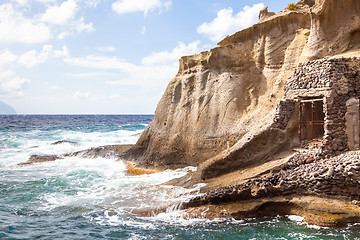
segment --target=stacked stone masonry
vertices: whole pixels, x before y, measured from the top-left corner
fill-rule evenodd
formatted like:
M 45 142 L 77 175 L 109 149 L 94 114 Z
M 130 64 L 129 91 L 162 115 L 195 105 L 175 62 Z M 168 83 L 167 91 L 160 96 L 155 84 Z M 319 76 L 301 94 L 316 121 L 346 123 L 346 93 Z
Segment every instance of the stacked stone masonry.
M 277 128 L 283 130 L 285 130 L 289 121 L 291 117 L 291 115 L 294 110 L 295 105 L 295 101 L 290 99 L 285 99 L 287 100 L 281 100 L 277 106 L 274 122 L 275 123 L 271 126 L 274 128 Z
M 287 82 L 284 89 L 285 92 L 284 97 L 286 100 L 291 99 L 298 101 L 309 98 L 323 98 L 323 108 L 325 116 L 324 123 L 324 134 L 321 148 L 324 156 L 333 156 L 349 150 L 348 141 L 346 131 L 347 127 L 346 123 L 347 103 L 350 98 L 359 99 L 360 95 L 360 59 L 356 58 L 337 58 L 333 59 L 324 59 L 312 61 L 304 64 L 300 64 L 291 78 Z
M 208 192 L 191 200 L 183 205 L 184 208 L 193 207 L 209 204 L 217 204 L 244 200 L 257 199 L 267 197 L 283 196 L 297 194 L 326 196 L 335 198 L 339 197 L 343 199 L 350 200 L 357 204 L 360 204 L 360 151 L 351 151 L 329 159 L 324 159 L 310 163 L 303 161 L 301 165 L 285 164 L 279 168 L 277 173 L 275 173 L 271 176 L 265 176 L 250 180 L 244 184 L 222 188 Z

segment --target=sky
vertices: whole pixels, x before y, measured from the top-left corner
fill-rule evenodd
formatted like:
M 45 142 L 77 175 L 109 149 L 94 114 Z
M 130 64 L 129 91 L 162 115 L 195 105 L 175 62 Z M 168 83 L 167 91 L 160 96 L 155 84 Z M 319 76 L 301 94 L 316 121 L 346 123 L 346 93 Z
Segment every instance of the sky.
M 0 100 L 12 107 L 20 114 L 153 114 L 158 103 L 168 84 L 178 71 L 178 60 L 181 56 L 195 54 L 209 50 L 225 37 L 250 26 L 258 22 L 258 12 L 266 6 L 270 6 L 268 11 L 279 12 L 293 1 L 282 0 L 69 0 L 0 0 Z

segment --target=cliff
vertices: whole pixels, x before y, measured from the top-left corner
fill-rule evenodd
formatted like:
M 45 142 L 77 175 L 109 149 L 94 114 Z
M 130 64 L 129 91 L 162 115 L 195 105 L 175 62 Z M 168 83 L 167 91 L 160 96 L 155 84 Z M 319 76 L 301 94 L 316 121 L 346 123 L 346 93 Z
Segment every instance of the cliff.
M 178 73 L 168 86 L 157 107 L 154 119 L 133 148 L 127 152 L 127 157 L 135 160 L 139 165 L 163 166 L 172 167 L 188 165 L 199 166 L 199 175 L 203 178 L 210 178 L 253 165 L 258 165 L 267 161 L 276 153 L 299 145 L 299 141 L 295 136 L 297 122 L 288 122 L 286 126 L 274 129 L 275 112 L 284 94 L 284 86 L 288 78 L 292 76 L 298 64 L 325 57 L 344 53 L 360 49 L 360 2 L 356 0 L 304 0 L 297 3 L 297 10 L 285 10 L 275 15 L 268 13 L 266 9 L 260 13 L 261 22 L 251 27 L 226 38 L 214 49 L 192 56 L 181 57 Z

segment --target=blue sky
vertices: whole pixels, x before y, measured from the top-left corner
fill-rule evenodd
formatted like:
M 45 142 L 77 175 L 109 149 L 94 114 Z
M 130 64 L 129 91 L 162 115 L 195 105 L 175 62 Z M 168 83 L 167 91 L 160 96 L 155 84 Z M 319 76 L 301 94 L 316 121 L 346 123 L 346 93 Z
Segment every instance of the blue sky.
M 269 5 L 269 11 L 280 12 L 292 1 L 284 0 L 225 0 L 69 0 L 1 0 L 0 5 L 0 100 L 13 107 L 18 113 L 31 114 L 110 114 L 133 113 L 153 113 L 168 83 L 175 75 L 178 69 L 178 60 L 181 56 L 195 54 L 215 47 L 217 42 L 227 35 L 248 27 L 257 22 L 259 10 Z

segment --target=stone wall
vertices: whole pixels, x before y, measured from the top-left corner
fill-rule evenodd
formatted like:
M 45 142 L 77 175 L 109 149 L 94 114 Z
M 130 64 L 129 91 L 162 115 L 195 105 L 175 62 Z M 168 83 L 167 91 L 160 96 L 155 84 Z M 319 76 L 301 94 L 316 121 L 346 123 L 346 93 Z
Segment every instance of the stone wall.
M 285 91 L 284 96 L 285 99 L 295 99 L 299 101 L 305 98 L 311 98 L 316 97 L 325 99 L 323 108 L 325 113 L 324 126 L 325 132 L 322 143 L 322 148 L 323 156 L 337 155 L 345 151 L 349 150 L 349 147 L 346 129 L 347 129 L 346 115 L 347 111 L 347 102 L 350 98 L 354 98 L 358 99 L 360 95 L 360 58 L 338 58 L 328 59 L 324 58 L 299 65 L 294 74 L 287 82 L 284 88 Z
M 360 151 L 351 151 L 329 159 L 324 159 L 307 164 L 303 163 L 298 166 L 288 166 L 288 164 L 281 166 L 277 173 L 270 176 L 262 176 L 258 178 L 252 179 L 243 184 L 221 188 L 213 191 L 210 191 L 202 195 L 192 199 L 188 202 L 183 204 L 183 208 L 194 207 L 209 204 L 217 204 L 238 201 L 280 196 L 293 195 L 304 195 L 321 196 L 325 195 L 329 197 L 351 200 L 360 205 Z
M 290 119 L 295 107 L 295 101 L 292 99 L 284 99 L 286 100 L 281 100 L 277 106 L 273 125 L 271 126 L 274 128 L 279 128 L 277 129 L 285 130 L 290 120 Z

